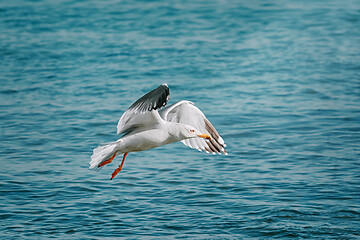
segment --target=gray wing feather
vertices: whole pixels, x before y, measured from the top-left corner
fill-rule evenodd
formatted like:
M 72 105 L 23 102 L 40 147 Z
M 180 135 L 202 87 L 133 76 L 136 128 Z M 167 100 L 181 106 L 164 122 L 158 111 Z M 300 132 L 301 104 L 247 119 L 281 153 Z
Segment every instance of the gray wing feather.
M 227 154 L 225 149 L 226 145 L 223 139 L 215 128 L 202 112 L 202 111 L 195 106 L 193 102 L 187 101 L 181 101 L 161 110 L 159 113 L 162 118 L 167 121 L 187 124 L 197 129 L 203 133 L 209 134 L 213 138 L 210 140 L 206 140 L 202 138 L 196 138 L 188 139 L 181 141 L 188 147 L 211 153 Z
M 137 113 L 144 113 L 148 112 L 152 110 L 156 110 L 166 105 L 169 99 L 169 95 L 170 93 L 169 88 L 167 84 L 163 84 L 161 85 L 155 89 L 149 92 L 140 98 L 134 103 L 130 106 L 129 110 L 131 110 Z
M 156 110 L 166 105 L 169 98 L 169 88 L 167 84 L 163 84 L 144 95 L 135 102 L 130 107 L 121 117 L 118 123 L 117 128 L 117 134 L 127 134 L 131 132 L 134 132 L 140 129 L 144 129 L 148 126 L 150 126 L 156 122 L 160 117 Z

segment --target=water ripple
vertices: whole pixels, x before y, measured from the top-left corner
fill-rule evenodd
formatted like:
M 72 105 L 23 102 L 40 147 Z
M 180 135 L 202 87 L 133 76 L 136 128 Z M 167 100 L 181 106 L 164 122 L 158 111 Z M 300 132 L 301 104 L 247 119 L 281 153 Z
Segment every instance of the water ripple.
M 0 60 L 0 79 L 2 83 L 0 90 L 0 188 L 0 239 L 108 239 L 119 238 L 262 239 L 267 238 L 296 239 L 358 239 L 360 230 L 359 182 L 360 102 L 359 71 L 360 53 L 359 40 L 360 4 L 354 0 L 303 3 L 287 1 L 280 2 L 206 1 L 151 2 L 141 1 L 80 1 L 52 2 L 47 0 L 27 2 L 22 0 L 0 2 Z M 89 157 L 97 144 L 116 140 L 116 122 L 131 102 L 153 87 L 165 82 L 170 85 L 172 102 L 184 99 L 195 101 L 227 141 L 229 156 L 214 156 L 190 150 L 181 144 L 173 144 L 149 151 L 129 154 L 123 170 L 113 182 L 108 179 L 120 160 L 117 158 L 100 172 L 88 171 Z

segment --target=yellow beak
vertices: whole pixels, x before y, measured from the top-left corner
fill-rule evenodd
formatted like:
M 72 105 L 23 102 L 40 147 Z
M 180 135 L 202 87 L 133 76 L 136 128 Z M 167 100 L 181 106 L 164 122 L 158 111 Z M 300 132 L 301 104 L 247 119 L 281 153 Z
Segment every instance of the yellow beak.
M 206 134 L 201 134 L 197 136 L 203 138 L 210 140 L 211 140 L 211 139 L 210 135 Z

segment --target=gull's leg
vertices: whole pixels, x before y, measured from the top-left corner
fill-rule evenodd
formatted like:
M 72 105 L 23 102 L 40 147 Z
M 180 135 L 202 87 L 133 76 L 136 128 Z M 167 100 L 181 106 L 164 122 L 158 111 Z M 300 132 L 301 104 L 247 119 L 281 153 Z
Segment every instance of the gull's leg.
M 111 163 L 115 157 L 116 155 L 116 151 L 113 156 L 107 160 L 103 162 L 98 165 L 99 168 L 106 165 L 107 164 Z
M 117 169 L 115 169 L 115 170 L 112 174 L 111 180 L 121 171 L 126 157 L 128 154 L 128 152 L 126 152 L 123 157 L 123 159 L 121 163 Z

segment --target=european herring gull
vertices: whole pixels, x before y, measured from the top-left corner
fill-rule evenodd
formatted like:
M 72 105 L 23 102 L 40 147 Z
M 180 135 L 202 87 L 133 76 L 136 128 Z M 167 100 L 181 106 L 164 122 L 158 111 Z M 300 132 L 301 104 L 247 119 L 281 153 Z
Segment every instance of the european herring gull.
M 121 117 L 117 125 L 117 134 L 122 136 L 117 141 L 101 145 L 94 149 L 92 154 L 89 168 L 93 170 L 98 170 L 112 162 L 115 157 L 120 154 L 124 154 L 121 164 L 112 174 L 111 180 L 120 172 L 123 166 L 125 159 L 129 152 L 134 152 L 147 150 L 167 144 L 180 141 L 189 147 L 208 153 L 219 154 L 223 153 L 227 155 L 225 148 L 226 144 L 216 129 L 205 116 L 201 110 L 195 106 L 194 102 L 183 100 L 164 108 L 169 99 L 169 88 L 167 84 L 163 84 L 143 96 L 130 106 L 130 107 Z

